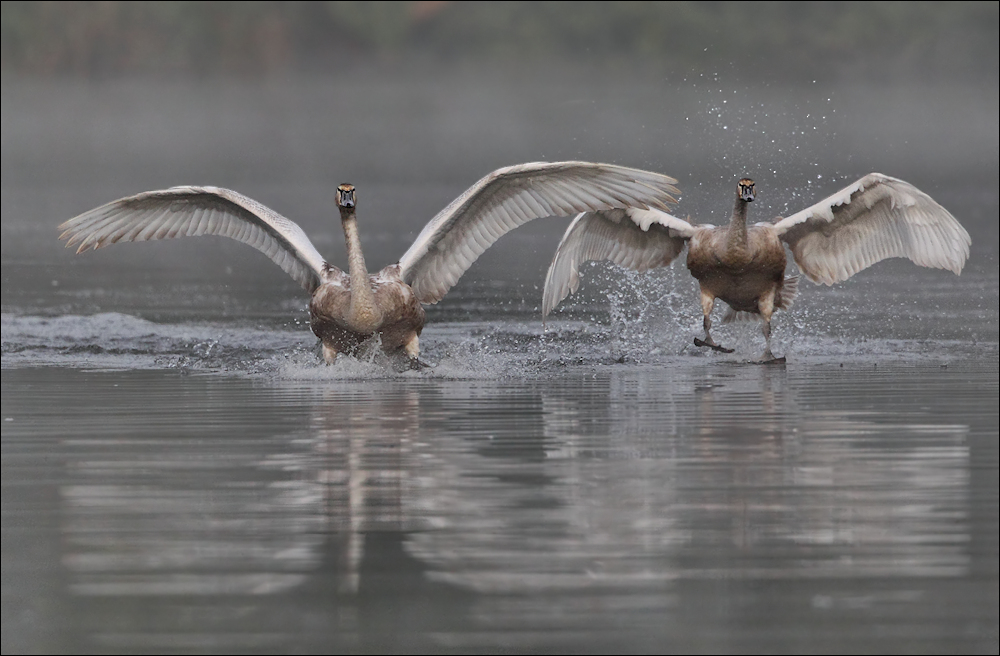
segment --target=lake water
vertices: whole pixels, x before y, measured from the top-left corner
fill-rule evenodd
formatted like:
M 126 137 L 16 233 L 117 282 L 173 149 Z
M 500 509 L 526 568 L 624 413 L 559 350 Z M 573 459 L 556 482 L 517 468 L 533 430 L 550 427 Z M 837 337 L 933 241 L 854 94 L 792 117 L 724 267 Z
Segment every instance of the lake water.
M 338 105 L 334 82 L 225 86 L 123 82 L 83 85 L 5 79 L 3 84 L 2 303 L 2 607 L 4 652 L 720 652 L 993 652 L 998 649 L 998 450 L 998 229 L 996 92 L 963 89 L 932 95 L 915 110 L 913 90 L 739 89 L 742 110 L 722 103 L 723 83 L 623 90 L 615 104 L 576 81 L 530 87 L 539 104 L 531 111 L 507 97 L 512 79 L 470 96 L 460 75 L 430 90 L 407 78 L 362 82 L 359 107 Z M 701 327 L 696 288 L 682 264 L 644 276 L 601 266 L 586 268 L 582 290 L 542 325 L 539 309 L 545 267 L 568 220 L 537 221 L 500 240 L 429 315 L 420 345 L 432 369 L 396 374 L 370 356 L 322 365 L 301 290 L 266 259 L 240 244 L 214 239 L 124 245 L 76 257 L 56 240 L 58 222 L 121 195 L 183 183 L 221 184 L 241 190 L 301 223 L 322 252 L 343 265 L 342 237 L 330 211 L 330 175 L 358 184 L 362 241 L 373 269 L 397 259 L 429 217 L 476 179 L 496 166 L 539 159 L 593 159 L 661 170 L 681 178 L 682 213 L 718 223 L 729 211 L 735 179 L 750 169 L 727 173 L 726 142 L 749 150 L 762 199 L 757 220 L 796 209 L 873 169 L 913 181 L 952 211 L 973 235 L 972 255 L 962 276 L 886 261 L 831 289 L 803 282 L 796 307 L 775 317 L 774 347 L 787 366 L 751 365 L 764 346 L 757 327 L 737 324 L 712 331 L 734 354 L 705 353 L 691 344 Z M 690 116 L 695 127 L 652 128 L 664 116 Z M 408 114 L 386 106 L 397 96 L 411 102 Z

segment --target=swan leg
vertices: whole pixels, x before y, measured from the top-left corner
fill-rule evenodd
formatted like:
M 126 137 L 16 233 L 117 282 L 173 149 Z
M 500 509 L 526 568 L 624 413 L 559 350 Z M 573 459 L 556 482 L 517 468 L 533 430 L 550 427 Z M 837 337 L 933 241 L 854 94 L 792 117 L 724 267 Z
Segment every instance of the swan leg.
M 696 337 L 694 340 L 695 345 L 701 347 L 706 346 L 718 351 L 727 353 L 731 353 L 735 350 L 723 347 L 717 344 L 712 338 L 710 334 L 711 321 L 710 315 L 714 307 L 715 296 L 703 287 L 701 289 L 701 303 L 703 314 L 703 325 L 705 332 L 705 339 L 703 340 Z
M 413 360 L 417 360 L 419 356 L 419 340 L 418 336 L 415 332 L 411 339 L 404 344 L 404 349 L 408 356 Z
M 338 354 L 338 350 L 324 340 L 322 343 L 322 352 L 323 358 L 326 364 L 331 365 L 335 363 Z
M 419 341 L 418 336 L 415 332 L 411 339 L 404 344 L 403 348 L 408 357 L 408 365 L 410 370 L 417 370 L 425 368 L 429 368 L 432 366 L 419 359 Z
M 766 343 L 765 350 L 759 362 L 765 364 L 772 363 L 781 363 L 785 362 L 785 358 L 775 358 L 771 350 L 770 344 L 771 336 L 771 320 L 774 310 L 774 303 L 776 292 L 776 288 L 772 287 L 769 291 L 765 292 L 758 300 L 758 309 L 762 318 L 762 330 Z

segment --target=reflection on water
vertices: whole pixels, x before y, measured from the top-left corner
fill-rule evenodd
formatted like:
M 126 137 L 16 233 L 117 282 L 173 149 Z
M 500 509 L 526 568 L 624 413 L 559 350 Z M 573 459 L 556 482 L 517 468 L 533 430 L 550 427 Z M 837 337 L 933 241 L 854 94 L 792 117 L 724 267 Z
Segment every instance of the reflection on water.
M 986 367 L 873 369 L 738 366 L 630 367 L 528 380 L 267 381 L 155 372 L 91 373 L 59 369 L 3 370 L 3 466 L 6 599 L 20 608 L 4 631 L 30 636 L 32 626 L 64 626 L 38 643 L 52 649 L 146 651 L 165 648 L 206 650 L 576 648 L 650 649 L 666 642 L 758 649 L 788 647 L 785 633 L 797 624 L 850 628 L 839 640 L 882 639 L 866 612 L 901 631 L 925 623 L 943 584 L 962 582 L 969 616 L 994 617 L 988 591 L 975 585 L 973 517 L 996 512 L 972 478 L 975 444 L 996 459 L 996 363 Z M 932 622 L 936 640 L 984 640 L 990 635 Z M 746 610 L 762 604 L 790 612 L 750 623 Z M 726 613 L 703 613 L 725 583 Z M 7 547 L 29 537 L 43 547 L 26 551 Z M 945 390 L 965 403 L 941 400 Z
M 660 371 L 550 384 L 522 402 L 527 415 L 533 408 L 539 425 L 509 426 L 500 409 L 508 403 L 491 389 L 467 392 L 469 412 L 489 418 L 489 406 L 496 406 L 496 423 L 439 435 L 423 449 L 432 483 L 423 487 L 420 508 L 435 530 L 416 534 L 407 545 L 440 579 L 485 591 L 658 585 L 677 578 L 780 578 L 848 576 L 958 576 L 967 566 L 968 429 L 966 425 L 885 422 L 883 416 L 806 410 L 783 387 L 785 375 L 764 369 L 719 376 L 694 371 L 675 379 Z M 456 434 L 477 445 L 458 451 L 446 445 Z
M 616 652 L 997 652 L 998 279 L 995 87 L 785 86 L 713 76 L 670 79 L 622 69 L 595 87 L 591 70 L 487 80 L 472 70 L 410 75 L 390 68 L 352 76 L 352 101 L 344 103 L 339 77 L 213 83 L 128 80 L 86 85 L 3 78 L 2 231 L 2 652 L 354 652 L 529 651 Z M 695 283 L 683 266 L 633 276 L 607 266 L 585 266 L 581 288 L 542 328 L 539 308 L 545 269 L 568 219 L 532 222 L 497 241 L 429 314 L 420 346 L 435 369 L 398 375 L 359 360 L 321 366 L 302 290 L 257 252 L 229 239 L 198 239 L 127 245 L 76 257 L 57 240 L 57 224 L 81 211 L 144 189 L 199 182 L 236 188 L 302 224 L 320 252 L 344 266 L 343 237 L 330 212 L 330 182 L 349 178 L 366 192 L 365 254 L 376 269 L 399 257 L 429 218 L 480 176 L 502 165 L 538 160 L 587 159 L 660 170 L 681 179 L 683 210 L 698 222 L 727 220 L 732 181 L 744 172 L 758 178 L 762 218 L 796 211 L 874 168 L 912 181 L 952 211 L 973 234 L 972 255 L 961 277 L 888 260 L 833 288 L 809 285 L 775 327 L 775 352 L 789 356 L 785 369 L 744 365 L 764 347 L 758 328 L 723 326 L 716 337 L 738 350 L 731 356 L 701 353 L 690 344 L 701 323 Z
M 310 451 L 293 466 L 322 487 L 323 505 L 316 510 L 325 518 L 329 531 L 340 536 L 344 551 L 341 590 L 357 593 L 366 534 L 376 532 L 400 533 L 411 530 L 419 523 L 419 517 L 406 515 L 403 502 L 411 495 L 410 485 L 414 477 L 412 452 L 420 437 L 420 405 L 418 393 L 414 390 L 380 389 L 377 384 L 375 389 L 366 389 L 364 394 L 348 394 L 326 390 L 316 402 L 310 421 Z

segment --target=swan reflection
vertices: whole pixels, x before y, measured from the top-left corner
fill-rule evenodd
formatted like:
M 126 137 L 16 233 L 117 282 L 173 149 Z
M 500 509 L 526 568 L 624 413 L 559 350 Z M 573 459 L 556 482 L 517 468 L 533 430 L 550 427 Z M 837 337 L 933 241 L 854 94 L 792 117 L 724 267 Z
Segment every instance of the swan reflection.
M 62 487 L 63 560 L 73 593 L 87 596 L 272 595 L 315 586 L 349 597 L 366 589 L 366 574 L 385 566 L 371 540 L 398 540 L 407 567 L 426 581 L 472 592 L 554 594 L 565 590 L 649 591 L 657 606 L 672 603 L 670 590 L 681 580 L 728 580 L 956 576 L 968 571 L 969 428 L 926 416 L 840 408 L 828 392 L 838 381 L 789 381 L 794 372 L 748 366 L 705 366 L 673 371 L 640 368 L 535 381 L 396 379 L 309 384 L 279 382 L 271 392 L 256 391 L 258 424 L 217 398 L 217 421 L 178 437 L 164 424 L 162 437 L 133 438 L 137 426 L 101 436 L 96 428 L 66 439 L 73 483 Z M 565 612 L 572 600 L 563 596 L 550 612 Z
M 483 591 L 518 591 L 650 584 L 655 587 L 679 578 L 783 578 L 865 576 L 959 576 L 968 566 L 966 514 L 969 456 L 966 425 L 887 422 L 882 414 L 810 409 L 788 386 L 782 373 L 737 369 L 690 371 L 684 376 L 629 373 L 538 387 L 540 432 L 532 437 L 546 457 L 512 453 L 501 459 L 487 459 L 479 449 L 459 449 L 439 436 L 418 451 L 423 471 L 437 482 L 420 488 L 425 519 L 436 528 L 410 537 L 409 551 L 429 565 L 433 578 Z M 486 407 L 497 397 L 494 390 L 468 393 L 470 406 Z M 492 440 L 527 442 L 531 435 L 497 433 Z

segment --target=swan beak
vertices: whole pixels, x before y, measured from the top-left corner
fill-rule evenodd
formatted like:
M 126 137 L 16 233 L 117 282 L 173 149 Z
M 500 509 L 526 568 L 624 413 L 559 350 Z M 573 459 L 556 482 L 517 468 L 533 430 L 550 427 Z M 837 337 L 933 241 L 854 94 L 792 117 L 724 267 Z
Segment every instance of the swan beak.
M 739 197 L 746 202 L 751 202 L 755 200 L 755 184 L 752 180 L 745 178 L 740 180 L 738 185 L 739 189 Z
M 347 184 L 343 184 L 338 187 L 336 197 L 338 206 L 342 208 L 354 208 L 356 203 L 355 196 L 355 189 L 353 185 Z

